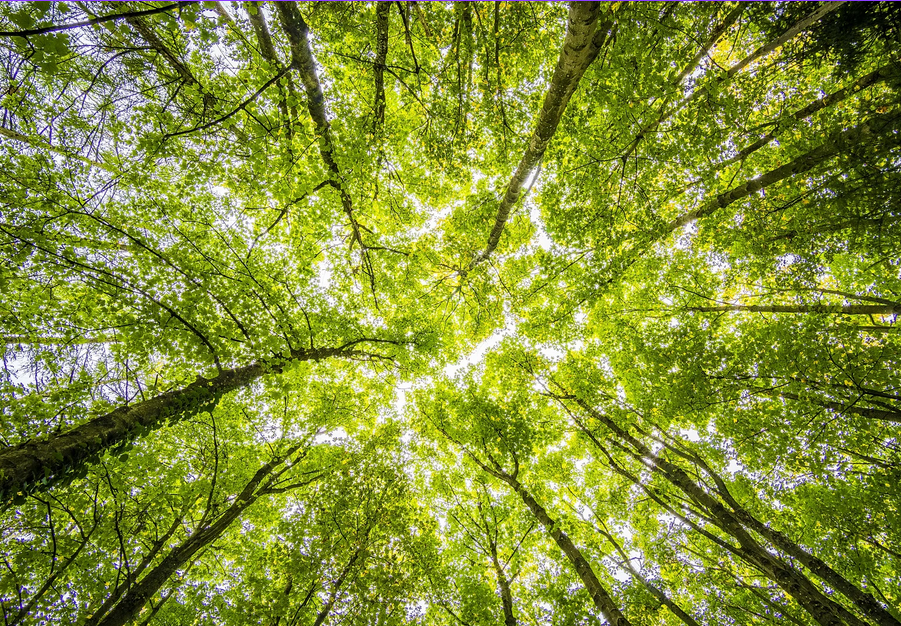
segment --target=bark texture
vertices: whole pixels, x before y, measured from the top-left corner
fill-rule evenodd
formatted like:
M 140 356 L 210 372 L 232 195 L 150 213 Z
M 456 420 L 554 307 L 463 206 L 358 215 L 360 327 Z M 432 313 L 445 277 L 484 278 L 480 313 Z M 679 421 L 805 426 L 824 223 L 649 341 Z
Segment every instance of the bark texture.
M 385 117 L 386 101 L 384 91 L 384 72 L 388 49 L 389 20 L 391 4 L 390 0 L 383 0 L 376 3 L 376 29 L 377 33 L 376 52 L 374 67 L 375 100 L 374 104 L 375 116 L 373 127 L 374 134 L 378 134 Z
M 669 222 L 662 230 L 658 238 L 674 231 L 697 219 L 707 216 L 770 185 L 795 175 L 809 171 L 818 165 L 844 152 L 853 152 L 860 149 L 861 144 L 866 144 L 869 150 L 876 151 L 883 150 L 901 143 L 901 136 L 897 128 L 901 110 L 897 109 L 883 115 L 879 115 L 848 130 L 834 134 L 819 146 L 786 164 L 750 180 L 732 189 L 717 196 L 697 209 L 688 212 Z
M 192 561 L 197 553 L 222 535 L 241 514 L 261 496 L 266 494 L 266 485 L 263 484 L 288 457 L 298 450 L 300 446 L 296 446 L 285 456 L 260 468 L 225 512 L 212 525 L 199 527 L 182 543 L 171 550 L 161 562 L 128 591 L 115 607 L 103 618 L 98 622 L 98 626 L 122 626 L 134 619 L 143 607 L 179 569 L 183 569 Z
M 544 527 L 560 548 L 571 563 L 588 591 L 595 605 L 603 614 L 610 626 L 629 626 L 630 623 L 595 574 L 591 566 L 568 536 L 547 512 L 531 495 L 517 479 L 512 476 L 505 474 L 499 477 L 514 489 L 535 517 Z
M 508 185 L 497 212 L 494 225 L 490 231 L 486 247 L 468 265 L 467 271 L 489 258 L 497 247 L 506 222 L 513 207 L 516 203 L 529 176 L 539 164 L 569 102 L 586 70 L 597 57 L 607 38 L 611 23 L 606 21 L 598 25 L 599 2 L 573 2 L 570 6 L 564 43 L 560 54 L 533 133 L 526 150 Z
M 277 68 L 281 68 L 283 65 L 274 46 L 265 16 L 262 10 L 262 2 L 245 2 L 247 13 L 256 37 L 260 50 L 261 56 Z M 280 97 L 278 105 L 285 122 L 288 139 L 293 136 L 293 123 L 297 118 L 296 107 L 288 105 L 285 91 L 282 84 L 276 83 Z M 287 74 L 285 78 L 287 93 L 292 96 L 296 96 L 295 87 L 291 75 Z
M 875 315 L 892 315 L 901 312 L 901 304 L 883 305 L 831 305 L 812 304 L 808 305 L 728 305 L 701 307 L 689 307 L 688 310 L 699 312 L 724 312 L 728 311 L 743 312 L 814 314 Z
M 367 253 L 368 249 L 362 238 L 361 227 L 356 218 L 352 200 L 339 166 L 335 158 L 335 149 L 329 121 L 326 114 L 324 94 L 317 74 L 315 61 L 309 41 L 309 29 L 294 2 L 281 2 L 275 4 L 281 25 L 289 41 L 292 54 L 291 67 L 298 71 L 306 94 L 308 111 L 314 123 L 318 140 L 320 154 L 332 180 L 333 185 L 339 193 L 344 211 L 351 225 L 353 242 L 360 246 L 365 273 L 369 276 L 373 296 L 375 293 L 375 277 L 373 268 Z
M 845 404 L 838 402 L 834 402 L 811 398 L 806 398 L 807 401 L 822 407 L 830 409 L 841 414 L 852 414 L 871 419 L 901 423 L 901 412 L 892 411 L 859 406 L 856 404 Z M 776 397 L 780 397 L 797 401 L 801 401 L 805 399 L 796 394 L 778 389 L 758 389 L 754 388 L 752 392 Z
M 117 445 L 127 443 L 139 434 L 205 411 L 211 410 L 223 395 L 246 386 L 265 374 L 280 372 L 287 363 L 297 361 L 313 361 L 333 357 L 350 357 L 363 354 L 348 347 L 296 350 L 284 361 L 277 363 L 260 362 L 239 368 L 222 370 L 215 378 L 208 379 L 201 377 L 183 388 L 169 391 L 148 400 L 128 406 L 122 406 L 63 433 L 40 440 L 27 442 L 0 450 L 0 501 L 8 501 L 21 492 L 26 492 L 41 484 L 47 484 L 78 470 L 82 465 Z
M 714 525 L 737 541 L 740 546 L 729 549 L 741 558 L 758 569 L 790 595 L 822 626 L 865 626 L 865 622 L 826 595 L 801 572 L 756 540 L 745 526 L 741 515 L 730 509 L 702 488 L 681 468 L 656 454 L 607 416 L 596 410 L 581 399 L 569 397 L 612 432 L 624 443 L 631 447 L 630 454 L 682 491 L 704 514 Z M 577 426 L 593 441 L 599 445 L 594 435 L 581 421 L 574 417 Z M 852 586 L 850 582 L 845 580 L 846 584 Z

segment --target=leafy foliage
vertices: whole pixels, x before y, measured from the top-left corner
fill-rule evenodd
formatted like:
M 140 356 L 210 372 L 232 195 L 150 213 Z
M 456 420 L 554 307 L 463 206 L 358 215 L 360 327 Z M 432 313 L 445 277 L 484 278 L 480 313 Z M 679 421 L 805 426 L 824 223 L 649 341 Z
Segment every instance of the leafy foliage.
M 171 624 L 686 625 L 793 623 L 802 626 L 897 626 L 901 621 L 901 345 L 896 322 L 901 310 L 901 87 L 899 9 L 893 3 L 383 3 L 29 2 L 0 5 L 0 333 L 4 342 L 0 384 L 0 604 L 5 624 Z

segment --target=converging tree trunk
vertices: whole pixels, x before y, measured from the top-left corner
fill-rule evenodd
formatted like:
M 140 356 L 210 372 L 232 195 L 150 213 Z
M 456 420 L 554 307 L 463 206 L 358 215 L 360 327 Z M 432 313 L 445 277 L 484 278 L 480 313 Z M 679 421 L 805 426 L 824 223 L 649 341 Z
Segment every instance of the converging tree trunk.
M 739 542 L 738 554 L 763 572 L 793 597 L 823 626 L 839 626 L 844 623 L 863 626 L 864 622 L 820 590 L 797 569 L 763 546 L 750 534 L 749 530 L 772 542 L 776 547 L 799 561 L 825 582 L 848 598 L 865 614 L 882 626 L 901 626 L 897 620 L 871 597 L 826 564 L 787 538 L 761 523 L 735 501 L 725 488 L 725 483 L 706 464 L 702 465 L 718 485 L 718 492 L 725 504 L 699 486 L 684 470 L 657 454 L 607 416 L 575 396 L 554 396 L 560 401 L 567 399 L 575 401 L 577 405 L 603 425 L 623 444 L 622 449 L 631 456 L 678 488 L 694 502 L 716 526 Z M 569 412 L 576 425 L 597 447 L 603 447 L 592 431 L 573 413 Z M 680 452 L 667 444 L 666 449 Z M 695 454 L 692 459 L 701 461 Z
M 901 304 L 885 305 L 844 305 L 808 304 L 806 305 L 731 305 L 687 307 L 688 311 L 703 312 L 725 312 L 729 311 L 738 312 L 782 313 L 799 314 L 832 314 L 855 315 L 891 315 L 901 312 Z
M 489 234 L 486 247 L 471 260 L 466 269 L 470 270 L 488 258 L 497 247 L 511 210 L 518 200 L 526 182 L 540 162 L 569 102 L 586 70 L 595 59 L 606 42 L 612 23 L 608 21 L 598 24 L 599 2 L 573 2 L 570 6 L 565 40 L 529 144 L 507 187 L 498 209 L 494 224 Z
M 29 441 L 0 450 L 0 500 L 8 501 L 41 485 L 45 485 L 77 471 L 81 466 L 112 448 L 162 426 L 167 422 L 175 422 L 212 409 L 223 395 L 246 386 L 268 373 L 279 373 L 289 362 L 316 361 L 332 357 L 349 358 L 364 356 L 368 354 L 351 348 L 360 341 L 355 341 L 342 347 L 296 350 L 285 360 L 271 363 L 259 362 L 240 368 L 222 370 L 215 378 L 209 379 L 198 376 L 197 380 L 182 388 L 166 392 L 148 400 L 131 405 L 122 406 L 110 412 L 92 419 L 66 432 L 35 441 Z
M 688 212 L 668 223 L 654 239 L 659 239 L 695 220 L 709 215 L 731 204 L 773 184 L 796 175 L 809 171 L 818 165 L 838 155 L 846 152 L 850 153 L 860 149 L 862 145 L 870 144 L 867 149 L 876 152 L 901 143 L 901 138 L 895 130 L 901 111 L 897 110 L 876 116 L 850 129 L 834 134 L 818 147 L 773 170 L 752 179 L 717 196 L 696 209 Z
M 260 497 L 271 493 L 272 485 L 289 467 L 279 469 L 289 457 L 293 455 L 302 447 L 299 443 L 278 459 L 264 465 L 260 468 L 225 512 L 211 524 L 199 527 L 183 542 L 171 550 L 162 561 L 143 577 L 138 583 L 131 587 L 110 612 L 98 622 L 98 626 L 122 626 L 135 618 L 150 598 L 159 591 L 175 572 L 186 567 L 200 550 L 209 545 L 223 534 L 241 515 L 250 506 Z

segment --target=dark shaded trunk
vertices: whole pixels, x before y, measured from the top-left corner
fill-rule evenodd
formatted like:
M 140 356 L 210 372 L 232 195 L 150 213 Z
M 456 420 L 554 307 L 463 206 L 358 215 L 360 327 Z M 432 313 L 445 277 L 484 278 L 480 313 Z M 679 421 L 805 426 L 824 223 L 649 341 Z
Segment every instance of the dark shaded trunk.
M 875 315 L 891 315 L 901 312 L 901 304 L 883 305 L 832 305 L 811 304 L 807 305 L 731 305 L 692 307 L 686 307 L 688 311 L 703 312 L 725 312 L 729 311 L 742 312 L 811 314 Z
M 490 256 L 498 246 L 504 227 L 512 208 L 518 200 L 526 181 L 538 165 L 559 124 L 567 105 L 586 70 L 598 55 L 606 40 L 611 25 L 609 21 L 598 24 L 599 2 L 573 2 L 570 6 L 565 39 L 533 133 L 526 150 L 508 185 L 497 212 L 494 224 L 489 234 L 486 248 L 475 256 L 465 269 L 470 270 Z
M 844 2 L 825 2 L 822 6 L 795 24 L 774 40 L 759 48 L 753 53 L 730 67 L 725 74 L 725 79 L 730 79 L 747 66 L 785 43 L 816 22 L 822 17 L 840 6 Z M 700 87 L 668 109 L 664 109 L 654 121 L 642 127 L 635 138 L 621 157 L 624 163 L 647 133 L 652 132 L 669 119 L 707 91 L 706 87 Z M 740 12 L 737 7 L 724 21 L 725 27 L 721 29 L 715 38 L 711 37 L 708 47 L 712 46 L 717 40 L 739 16 Z M 688 74 L 684 72 L 679 75 L 684 78 Z
M 375 115 L 373 125 L 373 133 L 378 135 L 384 121 L 386 105 L 384 90 L 384 72 L 388 49 L 389 20 L 391 4 L 390 0 L 383 0 L 376 3 L 376 26 L 377 36 L 374 69 L 375 100 L 374 105 Z
M 335 149 L 329 121 L 326 114 L 324 94 L 316 70 L 316 65 L 308 39 L 309 29 L 294 2 L 278 2 L 275 6 L 283 30 L 288 38 L 292 54 L 291 67 L 299 72 L 307 99 L 307 107 L 316 129 L 320 154 L 329 172 L 333 185 L 339 193 L 343 209 L 351 225 L 353 241 L 361 248 L 364 271 L 368 275 L 373 295 L 375 295 L 375 275 L 361 233 L 361 227 L 356 218 L 352 201 L 343 176 L 334 155 Z
M 96 626 L 100 619 L 109 612 L 122 595 L 128 591 L 133 584 L 167 544 L 172 536 L 181 525 L 184 515 L 179 515 L 164 535 L 154 543 L 137 568 L 126 577 L 125 581 L 115 587 L 109 596 L 91 617 L 82 626 Z
M 321 626 L 325 622 L 335 604 L 338 595 L 346 579 L 365 547 L 365 543 L 360 545 L 351 557 L 339 576 L 333 583 L 333 587 L 327 600 L 318 614 L 314 622 L 313 626 Z
M 866 88 L 884 81 L 896 81 L 901 75 L 901 70 L 895 65 L 886 65 L 862 77 L 850 85 L 820 98 L 791 114 L 777 120 L 771 124 L 778 127 L 786 121 L 800 121 L 831 105 L 839 103 Z M 776 137 L 776 133 L 769 133 L 743 149 L 739 153 L 717 165 L 717 169 L 724 166 L 743 160 L 752 153 L 772 142 Z
M 0 450 L 0 501 L 8 501 L 25 492 L 73 474 L 87 462 L 99 457 L 108 450 L 171 422 L 176 422 L 205 411 L 210 411 L 223 395 L 246 386 L 268 373 L 279 373 L 287 363 L 298 361 L 314 361 L 332 357 L 352 356 L 363 354 L 348 347 L 296 350 L 285 360 L 275 363 L 260 362 L 234 369 L 223 369 L 215 378 L 207 379 L 199 376 L 196 381 L 180 389 L 168 391 L 148 400 L 128 406 L 122 406 L 106 414 L 94 418 L 66 432 L 36 441 L 29 441 Z
M 842 606 L 828 597 L 799 571 L 768 550 L 752 537 L 735 513 L 731 511 L 692 480 L 684 470 L 653 453 L 650 449 L 604 414 L 595 410 L 585 402 L 573 396 L 556 398 L 573 400 L 632 449 L 624 448 L 630 455 L 679 489 L 693 502 L 705 512 L 705 516 L 721 530 L 736 540 L 740 547 L 732 550 L 741 558 L 758 569 L 777 584 L 799 603 L 821 626 L 866 626 L 864 622 Z M 574 414 L 570 413 L 578 428 L 599 446 L 594 434 Z
M 498 560 L 496 546 L 493 542 L 490 545 L 492 553 L 491 554 L 492 564 L 495 570 L 499 592 L 501 597 L 505 626 L 517 626 L 517 621 L 513 612 L 513 600 L 510 585 L 503 568 Z
M 112 610 L 98 622 L 98 626 L 123 626 L 135 618 L 143 607 L 179 569 L 183 569 L 192 562 L 199 551 L 221 536 L 242 513 L 260 497 L 266 494 L 266 488 L 271 482 L 272 475 L 285 460 L 299 450 L 301 446 L 297 445 L 281 458 L 266 464 L 260 468 L 225 512 L 212 525 L 199 527 L 182 543 L 171 550 L 166 557 L 135 585 L 131 588 Z
M 622 565 L 630 574 L 634 578 L 659 602 L 665 606 L 687 626 L 700 626 L 694 619 L 672 600 L 667 596 L 665 592 L 649 581 L 638 571 L 632 566 L 629 558 L 621 546 L 609 532 L 599 528 L 595 529 L 606 538 L 613 546 L 623 561 Z
M 570 562 L 579 576 L 593 600 L 595 605 L 602 613 L 611 626 L 629 626 L 629 622 L 613 599 L 598 579 L 591 566 L 569 537 L 560 528 L 547 512 L 531 495 L 516 478 L 507 474 L 495 474 L 513 488 L 536 518 L 543 526 Z
M 858 406 L 854 404 L 847 405 L 839 402 L 834 402 L 811 398 L 802 398 L 796 394 L 778 389 L 764 389 L 753 387 L 749 388 L 753 393 L 757 393 L 775 397 L 780 397 L 798 401 L 806 400 L 812 403 L 832 410 L 842 414 L 852 414 L 871 419 L 901 423 L 901 413 L 882 409 L 877 409 Z
M 151 26 L 143 17 L 137 16 L 126 17 L 127 23 L 133 27 L 147 43 L 163 57 L 176 72 L 185 83 L 192 84 L 199 88 L 206 98 L 207 96 L 199 82 L 194 76 L 187 66 L 159 37 L 153 30 Z
M 739 521 L 769 541 L 780 550 L 794 558 L 827 584 L 850 600 L 866 615 L 880 626 L 901 626 L 901 623 L 884 608 L 871 596 L 845 578 L 820 559 L 777 530 L 763 523 L 738 503 L 732 496 L 724 480 L 703 461 L 701 465 L 705 472 L 713 478 L 718 493 L 731 508 Z
M 276 68 L 280 68 L 284 65 L 279 58 L 273 43 L 266 19 L 262 9 L 263 2 L 245 2 L 247 13 L 256 37 L 262 56 Z M 280 81 L 277 85 L 280 97 L 278 105 L 286 124 L 287 135 L 290 140 L 293 135 L 293 123 L 297 118 L 296 106 L 288 105 L 286 95 Z M 296 92 L 292 77 L 289 73 L 285 78 L 288 94 L 296 97 Z
M 822 163 L 842 153 L 860 150 L 862 144 L 867 146 L 869 153 L 874 153 L 901 143 L 901 137 L 892 131 L 896 128 L 900 110 L 896 110 L 879 115 L 848 130 L 834 134 L 818 147 L 786 164 L 759 176 L 717 196 L 697 209 L 688 212 L 668 223 L 654 239 L 658 239 L 684 226 L 692 221 L 709 215 L 739 200 L 747 197 L 775 183 L 810 170 Z

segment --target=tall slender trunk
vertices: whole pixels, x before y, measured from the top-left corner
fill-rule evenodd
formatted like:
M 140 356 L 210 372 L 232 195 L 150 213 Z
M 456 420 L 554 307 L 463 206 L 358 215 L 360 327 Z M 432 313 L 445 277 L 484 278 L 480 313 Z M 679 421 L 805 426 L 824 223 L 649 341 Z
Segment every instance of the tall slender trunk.
M 726 192 L 720 194 L 697 209 L 688 212 L 670 222 L 655 236 L 656 240 L 684 226 L 690 222 L 709 215 L 733 203 L 782 180 L 808 171 L 820 164 L 844 152 L 852 152 L 861 148 L 861 144 L 870 144 L 868 148 L 880 150 L 898 144 L 901 140 L 893 131 L 901 114 L 901 110 L 896 109 L 888 113 L 876 116 L 850 129 L 834 134 L 819 146 L 786 164 L 750 180 Z
M 687 626 L 700 626 L 693 618 L 677 604 L 662 590 L 648 580 L 638 571 L 631 565 L 629 557 L 625 552 L 622 547 L 609 532 L 600 528 L 595 529 L 608 540 L 623 560 L 623 566 L 630 574 L 634 578 L 656 599 L 665 606 Z
M 596 606 L 603 614 L 611 626 L 630 626 L 629 622 L 613 599 L 598 579 L 591 566 L 579 550 L 568 536 L 548 513 L 532 496 L 518 480 L 509 474 L 495 474 L 504 481 L 518 494 L 534 516 L 545 528 L 548 533 L 568 559 L 584 584 Z
M 891 315 L 901 312 L 901 304 L 883 305 L 837 305 L 807 304 L 805 305 L 731 305 L 687 307 L 688 311 L 703 312 L 724 312 L 728 311 L 743 312 L 815 314 L 874 315 Z
M 506 222 L 514 205 L 518 200 L 526 181 L 540 162 L 569 102 L 586 70 L 598 55 L 607 39 L 611 23 L 606 21 L 598 25 L 599 2 L 572 2 L 570 6 L 565 39 L 534 130 L 526 150 L 508 185 L 504 196 L 498 208 L 494 224 L 490 232 L 485 249 L 476 255 L 466 267 L 467 271 L 489 258 L 497 247 Z
M 490 541 L 491 555 L 492 564 L 496 575 L 498 588 L 501 598 L 505 626 L 517 626 L 517 621 L 513 612 L 513 599 L 509 581 L 498 559 L 496 545 L 493 541 Z
M 116 446 L 162 426 L 168 422 L 175 422 L 212 409 L 223 395 L 246 386 L 268 373 L 280 373 L 287 363 L 301 361 L 316 361 L 332 357 L 350 357 L 364 353 L 351 349 L 348 343 L 345 347 L 295 350 L 284 361 L 273 363 L 259 362 L 239 368 L 221 370 L 215 378 L 208 379 L 198 376 L 197 380 L 183 388 L 169 391 L 137 404 L 122 406 L 106 414 L 94 418 L 66 432 L 35 441 L 29 441 L 0 450 L 0 501 L 13 499 L 19 494 L 60 479 L 77 471 L 81 466 Z
M 333 583 L 332 589 L 327 600 L 317 615 L 315 620 L 313 626 L 321 626 L 326 620 L 335 604 L 338 595 L 346 579 L 365 548 L 365 542 L 358 547 L 345 566 L 339 576 Z
M 127 576 L 123 582 L 115 587 L 108 597 L 87 621 L 82 626 L 96 626 L 100 619 L 107 613 L 153 561 L 162 549 L 166 547 L 170 538 L 182 524 L 184 514 L 180 514 L 175 519 L 165 534 L 154 543 L 137 568 Z
M 793 113 L 787 114 L 771 122 L 768 126 L 782 129 L 785 125 L 804 120 L 820 110 L 839 103 L 867 88 L 886 81 L 894 84 L 901 76 L 901 70 L 894 63 L 877 69 L 862 77 L 845 87 L 817 99 Z M 689 183 L 677 193 L 680 194 L 705 180 L 711 180 L 715 173 L 734 163 L 742 161 L 752 154 L 773 142 L 780 133 L 773 130 L 756 141 L 748 145 L 733 156 L 718 163 L 709 168 L 700 176 Z
M 739 521 L 769 541 L 780 550 L 794 558 L 826 583 L 849 599 L 865 614 L 881 626 L 901 626 L 900 622 L 885 609 L 871 596 L 846 579 L 823 561 L 777 530 L 763 523 L 735 500 L 721 476 L 712 469 L 696 455 L 691 456 L 699 460 L 704 471 L 713 479 L 719 494 L 730 507 Z
M 376 3 L 376 55 L 374 65 L 374 79 L 375 93 L 373 131 L 375 135 L 379 134 L 385 116 L 386 102 L 384 90 L 384 73 L 388 50 L 389 19 L 391 4 L 390 0 L 383 0 Z
M 284 65 L 279 58 L 271 37 L 267 21 L 262 10 L 263 2 L 247 1 L 245 6 L 263 58 L 270 62 L 275 68 L 280 68 Z M 280 95 L 278 106 L 286 124 L 287 136 L 290 140 L 293 135 L 293 123 L 297 118 L 296 105 L 289 106 L 285 91 L 280 80 L 276 85 Z M 287 94 L 293 97 L 297 95 L 290 73 L 284 78 L 287 86 Z
M 199 551 L 221 536 L 242 513 L 260 497 L 266 494 L 275 472 L 287 459 L 300 449 L 301 445 L 297 444 L 277 460 L 267 463 L 260 468 L 225 512 L 212 525 L 199 527 L 183 542 L 171 550 L 163 560 L 130 589 L 109 613 L 98 622 L 98 626 L 123 626 L 135 618 L 150 598 L 159 591 L 175 572 L 187 566 Z
M 608 417 L 579 398 L 567 396 L 575 402 L 631 448 L 628 453 L 679 489 L 700 508 L 706 511 L 708 517 L 718 528 L 739 542 L 739 548 L 735 551 L 742 559 L 756 567 L 790 595 L 822 626 L 866 626 L 862 620 L 823 593 L 802 573 L 762 546 L 748 531 L 735 513 L 727 508 L 693 481 L 684 470 L 657 455 Z M 597 445 L 598 441 L 581 420 L 571 413 L 577 427 Z
M 852 414 L 871 419 L 901 423 L 901 412 L 898 412 L 859 406 L 855 404 L 845 404 L 838 402 L 827 401 L 813 398 L 803 398 L 796 394 L 776 388 L 758 388 L 753 386 L 748 388 L 752 393 L 785 398 L 797 401 L 807 400 L 812 403 L 832 410 L 842 414 Z
M 339 193 L 343 209 L 351 226 L 353 241 L 360 247 L 364 272 L 368 276 L 372 293 L 375 298 L 375 273 L 368 254 L 368 248 L 363 242 L 361 226 L 357 220 L 352 200 L 340 168 L 335 158 L 335 146 L 325 107 L 325 98 L 316 68 L 316 64 L 308 38 L 309 29 L 294 2 L 281 2 L 275 4 L 281 26 L 288 39 L 292 54 L 291 67 L 298 71 L 306 94 L 308 111 L 315 125 L 320 154 L 329 172 L 334 187 Z

